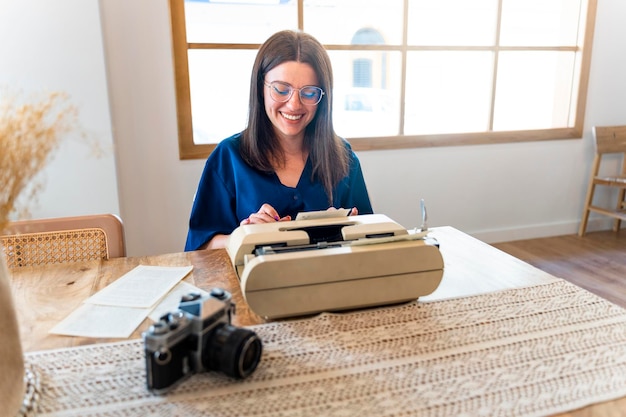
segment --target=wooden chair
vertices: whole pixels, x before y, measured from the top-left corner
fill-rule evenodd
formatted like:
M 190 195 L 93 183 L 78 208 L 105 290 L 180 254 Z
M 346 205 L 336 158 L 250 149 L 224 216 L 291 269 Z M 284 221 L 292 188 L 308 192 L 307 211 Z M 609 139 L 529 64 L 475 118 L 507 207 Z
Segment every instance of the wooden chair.
M 123 223 L 118 216 L 111 214 L 100 214 L 71 217 L 26 220 L 10 222 L 0 239 L 5 255 L 8 267 L 13 268 L 58 263 L 75 262 L 87 260 L 106 259 L 126 256 Z
M 622 220 L 626 220 L 626 203 L 624 200 L 626 192 L 626 166 L 625 162 L 626 150 L 626 126 L 597 126 L 593 128 L 593 136 L 596 152 L 594 157 L 584 210 L 578 234 L 584 237 L 586 230 L 590 212 L 598 213 L 615 219 L 613 229 L 616 232 L 620 229 Z M 597 185 L 606 186 L 618 190 L 618 199 L 616 207 L 613 209 L 593 205 L 594 193 Z M 604 155 L 608 154 L 621 154 L 620 169 L 618 174 L 613 176 L 605 176 L 600 174 L 600 166 Z

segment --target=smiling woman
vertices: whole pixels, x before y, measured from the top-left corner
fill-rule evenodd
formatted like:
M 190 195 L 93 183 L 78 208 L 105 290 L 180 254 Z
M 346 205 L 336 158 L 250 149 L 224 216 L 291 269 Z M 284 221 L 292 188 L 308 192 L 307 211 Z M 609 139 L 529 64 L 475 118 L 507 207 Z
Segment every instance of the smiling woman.
M 274 128 L 278 141 L 285 152 L 283 157 L 278 158 L 274 164 L 278 175 L 284 174 L 290 177 L 285 184 L 293 187 L 296 185 L 306 159 L 307 149 L 303 147 L 305 129 L 316 115 L 318 104 L 322 98 L 322 89 L 315 86 L 318 82 L 315 72 L 310 64 L 294 61 L 289 61 L 281 64 L 268 71 L 265 77 L 263 93 L 265 111 Z M 311 89 L 316 90 L 317 94 L 313 93 L 313 98 L 306 96 L 302 99 L 302 92 Z M 296 89 L 291 84 L 304 86 L 298 89 L 298 94 L 293 94 Z
M 555 139 L 581 138 L 597 0 L 544 0 L 540 1 L 512 0 L 389 0 L 328 2 L 319 0 L 279 1 L 199 1 L 170 0 L 177 81 L 179 140 L 182 159 L 207 156 L 223 137 L 224 127 L 245 120 L 245 91 L 233 95 L 223 89 L 235 85 L 243 89 L 254 51 L 272 30 L 289 27 L 311 33 L 323 43 L 331 58 L 337 79 L 333 117 L 339 134 L 349 139 L 355 150 L 457 145 Z M 223 99 L 228 101 L 228 115 L 223 114 Z M 216 79 L 230 82 L 214 83 Z M 210 97 L 222 97 L 218 102 Z
M 370 214 L 372 210 L 359 161 L 348 143 L 335 133 L 332 117 L 333 75 L 329 57 L 320 43 L 307 33 L 291 31 L 280 31 L 270 37 L 260 48 L 253 66 L 250 87 L 248 121 L 243 131 L 222 141 L 208 159 L 198 187 L 191 214 L 186 250 L 223 247 L 228 235 L 240 224 L 265 223 L 295 219 L 299 212 L 324 210 L 332 208 L 349 208 L 352 214 Z

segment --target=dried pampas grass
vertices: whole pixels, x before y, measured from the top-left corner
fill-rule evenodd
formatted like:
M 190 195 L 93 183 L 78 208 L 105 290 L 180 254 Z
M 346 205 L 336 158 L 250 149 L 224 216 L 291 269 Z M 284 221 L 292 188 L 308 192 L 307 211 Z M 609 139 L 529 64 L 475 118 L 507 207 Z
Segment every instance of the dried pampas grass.
M 48 162 L 63 140 L 73 131 L 78 131 L 78 109 L 69 103 L 68 97 L 65 93 L 53 92 L 38 98 L 24 100 L 19 95 L 3 95 L 0 104 L 0 232 L 5 229 L 11 215 L 20 211 L 27 212 L 27 208 L 16 207 L 17 198 L 27 189 L 27 196 L 20 196 L 27 201 L 34 199 L 36 194 L 41 189 L 41 184 L 33 184 L 32 181 Z

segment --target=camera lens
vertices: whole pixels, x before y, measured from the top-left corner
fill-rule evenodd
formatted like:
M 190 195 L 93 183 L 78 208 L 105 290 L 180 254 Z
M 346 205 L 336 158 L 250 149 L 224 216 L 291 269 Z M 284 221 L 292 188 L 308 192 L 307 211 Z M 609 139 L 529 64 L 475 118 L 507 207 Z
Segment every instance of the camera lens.
M 208 339 L 203 352 L 203 364 L 206 369 L 221 372 L 229 376 L 240 379 L 248 376 L 255 370 L 260 360 L 262 352 L 262 345 L 261 341 L 256 334 L 252 331 L 227 324 L 223 324 L 215 329 Z

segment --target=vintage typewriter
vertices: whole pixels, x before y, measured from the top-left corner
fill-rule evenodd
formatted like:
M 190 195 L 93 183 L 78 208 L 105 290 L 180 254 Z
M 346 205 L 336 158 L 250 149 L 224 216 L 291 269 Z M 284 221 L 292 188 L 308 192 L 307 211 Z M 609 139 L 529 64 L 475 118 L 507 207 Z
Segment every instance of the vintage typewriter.
M 260 316 L 272 319 L 304 315 L 327 311 L 343 310 L 405 302 L 433 292 L 441 282 L 444 264 L 437 241 L 428 237 L 428 232 L 410 232 L 383 214 L 338 217 L 324 212 L 315 212 L 293 221 L 239 226 L 231 235 L 227 245 L 228 253 L 239 278 L 242 292 L 251 309 Z

